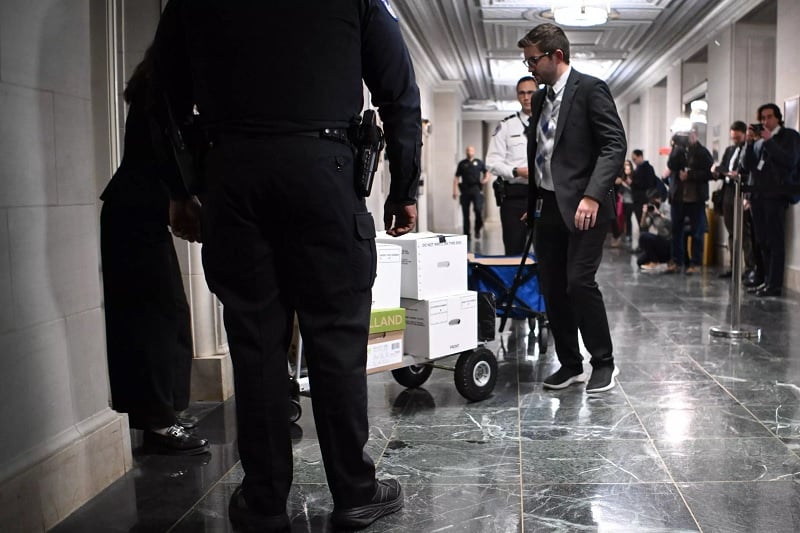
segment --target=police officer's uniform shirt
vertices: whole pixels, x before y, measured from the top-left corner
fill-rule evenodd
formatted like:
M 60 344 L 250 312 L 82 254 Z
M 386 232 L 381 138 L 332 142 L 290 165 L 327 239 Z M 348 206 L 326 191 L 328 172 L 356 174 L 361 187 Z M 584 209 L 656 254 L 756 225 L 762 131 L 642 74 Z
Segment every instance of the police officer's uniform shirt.
M 550 127 L 556 128 L 558 121 L 560 108 L 565 86 L 571 72 L 571 66 L 567 69 L 552 87 L 555 94 L 555 99 L 551 102 L 546 96 L 544 99 L 544 107 L 542 111 L 542 116 L 546 111 L 549 115 Z M 536 182 L 538 187 L 551 191 L 555 190 L 551 172 L 549 171 L 553 150 L 551 150 L 544 162 L 547 168 L 544 176 L 536 165 L 534 171 Z M 537 142 L 538 147 L 542 145 L 541 140 L 540 128 L 536 128 Z
M 502 178 L 508 183 L 528 184 L 528 179 L 521 177 L 513 177 L 513 168 L 528 166 L 527 155 L 527 137 L 525 133 L 528 128 L 530 117 L 520 111 L 503 119 L 496 128 L 491 139 L 486 157 L 486 165 L 491 173 Z
M 483 162 L 480 159 L 474 158 L 472 160 L 466 159 L 462 160 L 458 165 L 455 175 L 461 178 L 462 191 L 465 191 L 476 188 L 480 188 L 480 182 L 482 175 L 486 172 L 486 168 Z
M 170 0 L 161 17 L 154 45 L 157 71 L 164 80 L 176 115 L 188 116 L 194 103 L 198 106 L 200 123 L 212 130 L 258 135 L 285 134 L 320 131 L 326 128 L 347 128 L 363 108 L 363 82 L 369 88 L 373 105 L 378 107 L 385 131 L 391 176 L 389 199 L 407 204 L 415 201 L 420 170 L 421 136 L 420 98 L 410 57 L 402 38 L 399 23 L 386 0 L 306 0 L 302 2 L 255 2 L 240 0 Z M 313 19 L 328 22 L 309 26 L 309 11 L 323 14 Z M 315 76 L 294 76 L 298 68 L 313 71 Z M 309 47 L 309 39 L 319 44 Z

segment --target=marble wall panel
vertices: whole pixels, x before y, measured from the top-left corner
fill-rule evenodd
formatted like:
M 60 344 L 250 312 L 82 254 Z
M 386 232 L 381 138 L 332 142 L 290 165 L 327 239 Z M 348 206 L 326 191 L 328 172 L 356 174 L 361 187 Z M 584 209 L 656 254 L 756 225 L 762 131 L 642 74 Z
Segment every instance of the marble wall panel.
M 0 83 L 0 166 L 0 207 L 27 205 L 43 205 L 56 203 L 57 195 L 53 123 L 53 96 L 49 93 Z M 0 7 L 0 20 L 2 20 L 2 7 Z
M 22 208 L 9 210 L 9 223 L 11 270 L 15 308 L 15 324 L 18 329 L 99 307 L 100 298 L 97 213 L 94 205 L 42 208 Z
M 55 162 L 58 188 L 58 203 L 63 205 L 86 204 L 94 204 L 99 194 L 96 188 L 94 176 L 94 148 L 91 109 L 89 101 L 72 97 L 55 94 L 54 105 Z
M 89 99 L 91 94 L 90 85 L 90 21 L 89 0 L 40 0 L 33 2 L 26 0 L 4 0 L 0 5 L 0 78 L 5 82 L 21 86 L 42 89 Z

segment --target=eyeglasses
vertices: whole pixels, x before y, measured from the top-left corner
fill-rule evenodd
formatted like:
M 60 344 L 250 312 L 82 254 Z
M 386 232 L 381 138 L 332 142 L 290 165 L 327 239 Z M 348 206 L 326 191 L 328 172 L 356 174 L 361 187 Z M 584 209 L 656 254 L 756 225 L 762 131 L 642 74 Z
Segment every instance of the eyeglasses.
M 531 56 L 522 60 L 523 64 L 529 67 L 534 67 L 538 62 L 540 60 L 545 57 L 552 55 L 553 52 L 547 52 L 537 56 Z

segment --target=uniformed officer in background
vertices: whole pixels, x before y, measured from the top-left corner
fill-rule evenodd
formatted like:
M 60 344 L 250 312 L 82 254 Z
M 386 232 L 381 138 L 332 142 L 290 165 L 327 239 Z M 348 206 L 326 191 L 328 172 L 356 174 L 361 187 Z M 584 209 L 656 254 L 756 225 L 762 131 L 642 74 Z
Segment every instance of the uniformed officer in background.
M 501 222 L 505 255 L 522 255 L 525 245 L 527 226 L 521 219 L 528 209 L 528 179 L 527 138 L 529 122 L 531 114 L 531 100 L 538 87 L 534 77 L 526 76 L 518 80 L 516 90 L 521 110 L 503 119 L 497 126 L 491 139 L 486 157 L 486 163 L 490 172 L 503 180 L 505 194 L 500 207 Z M 524 334 L 525 320 L 513 319 L 511 326 L 511 333 L 508 339 L 507 355 L 514 355 L 518 348 L 523 346 L 521 340 Z M 530 320 L 530 332 L 533 332 L 534 321 Z
M 410 58 L 388 0 L 309 0 L 302 2 L 255 2 L 240 0 L 169 0 L 156 35 L 156 61 L 176 116 L 186 116 L 195 104 L 213 146 L 204 157 L 203 232 L 203 263 L 208 284 L 224 304 L 224 319 L 234 367 L 239 450 L 245 478 L 230 500 L 229 517 L 236 527 L 259 531 L 288 531 L 287 499 L 292 481 L 292 453 L 288 413 L 287 353 L 293 314 L 297 313 L 308 365 L 315 423 L 334 508 L 331 518 L 336 527 L 359 529 L 403 506 L 403 493 L 397 480 L 376 480 L 374 463 L 363 451 L 370 432 L 367 416 L 366 353 L 372 286 L 376 270 L 375 224 L 355 186 L 354 154 L 345 132 L 363 108 L 363 78 L 385 126 L 391 184 L 384 210 L 384 226 L 393 236 L 408 233 L 415 225 L 421 137 L 420 97 Z
M 505 196 L 500 207 L 501 220 L 505 255 L 520 255 L 523 251 L 527 227 L 521 217 L 527 212 L 528 187 L 527 135 L 529 121 L 531 114 L 531 99 L 538 87 L 534 78 L 526 75 L 517 82 L 517 97 L 522 107 L 520 111 L 503 119 L 496 128 L 491 139 L 486 157 L 486 165 L 491 173 L 505 181 Z
M 474 232 L 474 237 L 480 240 L 480 232 L 483 226 L 482 212 L 484 203 L 483 187 L 491 178 L 483 161 L 475 157 L 475 150 L 474 146 L 468 146 L 465 152 L 466 158 L 458 163 L 453 182 L 453 198 L 457 199 L 460 192 L 460 201 L 462 209 L 464 234 L 471 238 L 469 209 L 471 204 L 475 215 Z

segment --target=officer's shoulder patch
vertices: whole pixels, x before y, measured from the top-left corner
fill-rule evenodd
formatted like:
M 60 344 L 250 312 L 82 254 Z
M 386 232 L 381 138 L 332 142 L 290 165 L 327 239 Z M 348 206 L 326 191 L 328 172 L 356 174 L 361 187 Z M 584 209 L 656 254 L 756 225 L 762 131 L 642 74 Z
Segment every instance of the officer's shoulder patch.
M 502 121 L 499 123 L 498 123 L 492 135 L 493 136 L 497 135 L 497 134 L 500 130 L 502 126 Z
M 381 0 L 381 4 L 382 3 L 389 14 L 393 19 L 398 20 L 398 17 L 393 9 L 390 5 L 389 0 Z

